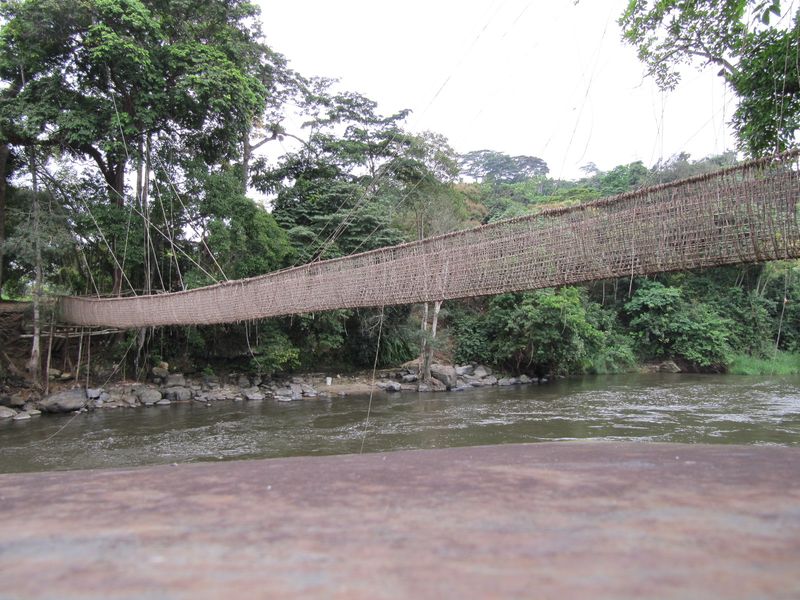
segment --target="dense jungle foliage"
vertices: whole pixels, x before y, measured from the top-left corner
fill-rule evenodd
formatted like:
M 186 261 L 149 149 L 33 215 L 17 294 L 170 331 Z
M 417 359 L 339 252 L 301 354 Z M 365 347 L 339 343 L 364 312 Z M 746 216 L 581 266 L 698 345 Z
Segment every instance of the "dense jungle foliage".
M 684 153 L 650 167 L 638 162 L 603 171 L 588 163 L 580 181 L 553 180 L 543 159 L 480 149 L 459 156 L 441 135 L 412 133 L 403 126 L 408 112 L 384 115 L 374 101 L 328 80 L 301 76 L 261 38 L 258 9 L 244 0 L 10 0 L 0 8 L 0 296 L 7 299 L 32 298 L 41 293 L 122 294 L 181 290 L 399 243 L 558 206 L 571 205 L 728 166 L 737 160 L 736 152 L 695 160 Z M 151 329 L 114 342 L 106 351 L 143 369 L 165 358 L 202 370 L 228 362 L 266 373 L 334 367 L 345 370 L 371 366 L 377 346 L 381 365 L 396 365 L 418 356 L 423 337 L 436 352 L 458 362 L 482 362 L 518 374 L 614 373 L 634 368 L 639 362 L 673 359 L 689 370 L 723 371 L 780 355 L 790 369 L 799 368 L 800 338 L 800 264 L 792 261 L 592 283 L 588 285 L 444 303 L 436 340 L 420 331 L 422 307 L 337 311 L 215 327 Z M 702 44 L 704 62 L 719 66 L 741 100 L 734 121 L 744 156 L 757 156 L 794 145 L 799 114 L 797 69 L 780 71 L 780 87 L 768 73 L 797 58 L 799 18 L 789 28 L 770 27 L 770 17 L 780 13 L 779 2 L 714 1 L 631 2 L 621 21 L 626 37 L 665 88 L 675 84 L 679 66 Z M 692 36 L 676 36 L 675 22 Z

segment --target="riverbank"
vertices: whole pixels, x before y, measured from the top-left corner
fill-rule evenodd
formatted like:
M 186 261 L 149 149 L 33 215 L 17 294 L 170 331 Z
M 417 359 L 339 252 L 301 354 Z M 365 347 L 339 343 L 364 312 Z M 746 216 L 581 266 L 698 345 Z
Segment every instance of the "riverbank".
M 206 374 L 193 375 L 171 372 L 167 363 L 151 369 L 149 380 L 145 382 L 120 381 L 85 387 L 70 381 L 52 381 L 52 393 L 41 395 L 30 389 L 9 390 L 0 394 L 0 419 L 24 420 L 45 413 L 62 413 L 102 409 L 134 408 L 192 402 L 207 405 L 221 401 L 256 402 L 268 399 L 285 402 L 316 398 L 368 394 L 373 391 L 372 373 L 364 372 L 352 374 L 307 374 L 284 378 L 269 378 L 243 373 L 231 373 L 225 376 Z M 491 368 L 483 365 L 464 365 L 456 366 L 437 364 L 431 365 L 431 378 L 427 381 L 420 381 L 416 364 L 409 364 L 396 368 L 377 371 L 373 389 L 384 393 L 460 391 L 473 388 L 497 386 L 509 386 L 547 383 L 549 379 L 524 376 L 514 377 L 494 374 Z M 60 378 L 61 374 L 53 374 L 54 379 Z
M 800 588 L 800 517 L 800 449 L 774 447 L 572 442 L 321 457 L 312 457 L 60 473 L 0 475 L 4 518 L 0 542 L 8 557 L 2 585 L 8 599 L 119 598 L 315 597 L 368 598 L 530 596 L 545 598 L 638 598 L 645 597 L 789 598 Z

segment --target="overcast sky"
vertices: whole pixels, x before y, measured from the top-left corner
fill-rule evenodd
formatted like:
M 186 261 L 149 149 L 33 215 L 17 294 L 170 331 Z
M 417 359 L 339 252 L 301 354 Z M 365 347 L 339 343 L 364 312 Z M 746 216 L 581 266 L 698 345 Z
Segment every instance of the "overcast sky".
M 526 0 L 406 0 L 402 2 L 367 0 L 296 0 L 275 2 L 261 0 L 266 43 L 289 58 L 290 66 L 304 75 L 339 78 L 341 88 L 358 92 L 376 101 L 384 114 L 407 108 L 413 111 L 406 124 L 413 131 L 431 130 L 445 135 L 459 153 L 486 148 L 507 153 L 539 156 L 548 162 L 552 177 L 580 177 L 580 166 L 592 161 L 602 170 L 641 159 L 647 166 L 683 150 L 696 159 L 735 148 L 727 123 L 736 105 L 733 97 L 713 70 L 686 69 L 683 83 L 673 92 L 663 94 L 645 74 L 633 48 L 622 43 L 617 20 L 628 0 Z

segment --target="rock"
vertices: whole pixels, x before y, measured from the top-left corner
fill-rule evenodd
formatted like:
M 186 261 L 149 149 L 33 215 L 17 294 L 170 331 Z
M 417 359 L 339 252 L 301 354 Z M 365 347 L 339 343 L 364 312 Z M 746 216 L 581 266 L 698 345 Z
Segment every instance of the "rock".
M 138 398 L 134 395 L 126 393 L 120 396 L 119 402 L 130 407 L 138 406 L 139 402 Z
M 247 376 L 243 374 L 238 376 L 237 384 L 239 388 L 244 388 L 242 389 L 250 388 L 252 384 L 248 376 Z
M 388 392 L 399 392 L 403 389 L 401 383 L 395 381 L 391 381 L 386 384 L 386 385 L 384 389 Z
M 662 361 L 658 366 L 658 371 L 665 373 L 680 373 L 681 369 L 674 361 L 670 360 Z
M 490 386 L 497 385 L 498 383 L 498 379 L 494 376 L 491 376 L 491 375 L 483 379 L 487 386 L 488 385 Z
M 58 369 L 52 368 L 51 367 L 48 371 L 48 378 L 52 380 L 57 379 L 61 377 L 62 371 Z
M 516 385 L 520 383 L 518 379 L 513 377 L 511 378 L 502 378 L 496 383 L 500 386 L 509 386 Z
M 175 374 L 170 374 L 166 377 L 165 384 L 166 387 L 185 387 L 186 383 L 184 375 L 179 373 L 173 373 Z
M 291 390 L 291 396 L 293 400 L 298 400 L 302 398 L 303 392 L 302 388 L 302 384 L 293 382 L 289 386 Z
M 37 416 L 41 415 L 41 411 L 37 409 L 33 408 L 31 408 L 26 411 L 28 415 L 33 416 Z
M 167 405 L 171 404 L 171 400 L 164 398 L 155 403 L 157 404 L 155 405 Z
M 291 388 L 285 387 L 287 388 L 278 388 L 275 392 L 275 399 L 279 401 L 290 401 L 294 398 L 291 396 L 293 396 Z
M 64 372 L 60 375 L 59 379 L 63 382 L 68 381 L 74 378 L 74 374 L 70 372 Z
M 492 374 L 492 370 L 484 365 L 480 365 L 474 369 L 473 374 L 476 377 L 480 378 L 484 378 Z
M 39 406 L 41 410 L 52 413 L 69 412 L 81 409 L 86 405 L 87 401 L 85 390 L 81 389 L 72 389 L 54 393 L 39 401 Z
M 301 388 L 302 390 L 303 396 L 310 397 L 315 397 L 317 396 L 317 392 L 311 385 L 305 384 L 301 384 Z
M 4 406 L 0 406 L 0 420 L 3 419 L 13 418 L 17 415 L 17 411 L 16 411 L 11 408 Z
M 167 388 L 164 393 L 166 398 L 171 401 L 184 402 L 191 400 L 193 393 L 191 390 L 185 387 L 176 386 Z M 162 403 L 157 401 L 157 404 Z
M 86 388 L 86 397 L 92 400 L 99 399 L 103 392 L 102 388 Z
M 250 391 L 245 393 L 245 396 L 246 400 L 251 401 L 261 401 L 264 399 L 264 395 L 262 394 L 263 393 Z
M 404 383 L 413 383 L 417 381 L 419 377 L 415 374 L 411 373 L 403 375 L 402 374 L 401 381 Z
M 26 401 L 23 395 L 19 393 L 15 393 L 10 397 L 7 405 L 10 407 L 15 408 L 24 406 Z
M 27 420 L 31 418 L 31 416 L 29 413 L 22 411 L 24 412 L 20 412 L 13 416 L 13 420 L 17 421 L 22 420 Z
M 169 375 L 168 369 L 158 366 L 151 368 L 151 372 L 153 376 L 162 380 L 166 379 Z
M 471 365 L 466 365 L 462 366 L 455 366 L 456 375 L 460 376 L 469 375 L 473 375 L 475 368 Z
M 538 379 L 538 383 L 541 384 L 547 384 L 549 380 L 548 379 L 547 377 L 541 377 Z
M 524 384 L 528 384 L 532 382 L 531 378 L 524 374 L 519 377 L 519 383 Z
M 162 395 L 160 391 L 156 389 L 150 388 L 142 388 L 137 392 L 140 402 L 145 405 L 148 406 L 155 404 L 162 399 Z
M 446 391 L 447 389 L 444 383 L 437 379 L 432 377 L 429 381 L 425 382 L 419 384 L 418 389 L 419 392 L 429 392 Z
M 457 377 L 455 369 L 452 365 L 432 364 L 431 367 L 431 376 L 444 384 L 448 388 L 455 386 Z

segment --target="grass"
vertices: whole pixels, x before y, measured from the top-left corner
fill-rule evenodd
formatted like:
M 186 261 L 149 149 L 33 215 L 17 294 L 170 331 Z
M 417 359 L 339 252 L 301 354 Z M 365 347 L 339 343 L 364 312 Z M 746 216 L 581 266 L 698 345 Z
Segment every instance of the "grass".
M 736 355 L 728 368 L 728 372 L 732 374 L 743 375 L 785 375 L 800 374 L 800 353 L 778 352 L 771 358 L 759 358 L 747 355 Z

